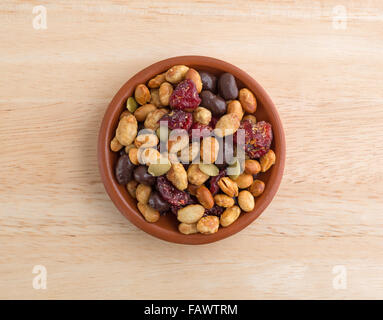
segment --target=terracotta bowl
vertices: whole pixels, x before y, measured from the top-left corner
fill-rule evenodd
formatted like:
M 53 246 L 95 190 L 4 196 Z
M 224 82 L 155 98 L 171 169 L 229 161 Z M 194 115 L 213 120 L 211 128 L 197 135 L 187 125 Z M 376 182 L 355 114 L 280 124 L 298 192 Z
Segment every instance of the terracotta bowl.
M 118 209 L 127 218 L 137 227 L 154 236 L 167 241 L 183 244 L 201 244 L 210 243 L 230 236 L 245 228 L 259 216 L 269 204 L 275 195 L 282 179 L 285 160 L 285 137 L 281 121 L 276 108 L 268 95 L 260 85 L 250 76 L 240 69 L 226 62 L 209 57 L 199 56 L 182 56 L 171 58 L 155 63 L 139 72 L 123 85 L 112 100 L 107 109 L 100 128 L 98 142 L 98 160 L 101 177 L 107 192 Z M 132 95 L 136 86 L 141 83 L 145 83 L 154 76 L 165 71 L 174 65 L 183 64 L 198 70 L 208 71 L 217 74 L 228 72 L 235 76 L 239 87 L 247 87 L 256 95 L 258 106 L 255 114 L 258 120 L 265 120 L 272 124 L 274 137 L 272 146 L 277 158 L 275 165 L 267 172 L 260 175 L 260 179 L 265 182 L 266 187 L 263 194 L 255 200 L 255 209 L 251 212 L 241 214 L 238 220 L 228 227 L 219 229 L 217 233 L 210 235 L 197 234 L 191 235 L 183 235 L 177 230 L 178 223 L 175 215 L 169 213 L 161 217 L 159 221 L 153 224 L 146 222 L 138 210 L 136 204 L 136 200 L 131 198 L 124 186 L 118 184 L 115 178 L 114 170 L 118 155 L 110 150 L 110 141 L 114 137 L 120 114 L 124 110 L 127 98 Z

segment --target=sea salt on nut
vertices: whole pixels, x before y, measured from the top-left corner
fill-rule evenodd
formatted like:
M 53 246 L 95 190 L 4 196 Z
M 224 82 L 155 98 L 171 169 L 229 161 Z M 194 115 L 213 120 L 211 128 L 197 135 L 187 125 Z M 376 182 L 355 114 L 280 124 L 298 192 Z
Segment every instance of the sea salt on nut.
M 162 73 L 149 80 L 148 85 L 149 88 L 159 88 L 162 83 L 166 81 L 165 77 L 165 73 Z
M 185 223 L 181 223 L 178 225 L 178 229 L 180 233 L 188 235 L 189 234 L 193 234 L 198 233 L 197 226 L 197 224 L 195 223 L 191 224 Z
M 207 187 L 203 185 L 200 185 L 196 191 L 196 196 L 199 202 L 203 207 L 207 209 L 211 209 L 214 205 L 214 201 L 213 197 L 211 193 Z
M 140 105 L 143 105 L 149 102 L 151 98 L 150 92 L 148 88 L 147 88 L 145 84 L 139 84 L 136 88 L 134 93 L 135 99 Z
M 136 192 L 136 197 L 137 201 L 143 203 L 143 204 L 147 204 L 151 193 L 151 187 L 147 185 L 141 184 L 140 183 L 137 187 Z
M 138 161 L 140 164 L 144 164 L 149 166 L 150 164 L 157 163 L 159 160 L 161 156 L 161 155 L 158 150 L 151 148 L 140 148 L 139 150 L 138 148 L 137 157 Z
M 207 125 L 209 124 L 212 118 L 212 114 L 211 111 L 206 108 L 202 107 L 197 107 L 193 113 L 193 118 L 195 122 L 198 122 L 202 124 Z
M 214 132 L 218 137 L 223 137 L 234 134 L 238 129 L 240 126 L 240 119 L 239 119 L 237 114 L 233 113 L 230 113 L 223 115 L 218 121 L 215 127 Z
M 243 189 L 248 188 L 253 182 L 253 177 L 251 174 L 243 173 L 233 180 L 237 183 L 238 187 L 238 188 Z
M 151 97 L 150 104 L 152 104 L 156 106 L 157 108 L 161 106 L 161 103 L 159 95 L 159 89 L 152 89 L 150 90 L 151 94 Z
M 217 159 L 219 151 L 219 142 L 213 137 L 205 137 L 202 141 L 200 151 L 201 159 L 202 159 L 204 163 L 214 163 Z
M 136 117 L 137 121 L 143 122 L 146 118 L 149 113 L 157 109 L 155 105 L 151 104 L 146 104 L 136 109 L 135 113 L 134 111 L 134 116 Z
M 110 147 L 113 152 L 117 152 L 122 149 L 123 145 L 121 145 L 116 136 L 111 140 Z
M 213 216 L 209 215 L 209 216 L 202 217 L 198 222 L 197 225 L 197 229 L 200 233 L 205 234 L 212 234 L 217 232 L 219 227 L 219 219 L 217 216 Z
M 156 134 L 152 133 L 145 133 L 143 134 L 139 134 L 136 138 L 134 142 L 135 146 L 138 148 L 148 148 L 157 146 L 159 140 Z
M 119 122 L 116 132 L 116 136 L 121 145 L 126 146 L 131 144 L 134 140 L 137 134 L 137 130 L 138 126 L 136 118 L 133 115 L 129 114 L 121 119 Z
M 202 81 L 200 75 L 195 69 L 191 68 L 189 68 L 185 75 L 185 79 L 189 79 L 193 81 L 195 85 L 198 92 L 199 94 L 202 90 Z
M 248 113 L 253 113 L 255 112 L 257 107 L 257 103 L 256 99 L 254 95 L 249 89 L 245 88 L 244 88 L 239 91 L 239 99 L 242 106 L 244 110 Z
M 188 180 L 187 173 L 183 165 L 179 163 L 173 163 L 171 166 L 170 170 L 168 171 L 166 176 L 169 181 L 178 189 L 182 191 L 186 189 L 188 186 Z
M 218 185 L 222 191 L 230 197 L 237 197 L 238 195 L 238 185 L 232 180 L 228 177 L 223 177 L 218 181 Z
M 203 215 L 205 211 L 204 207 L 198 204 L 192 204 L 178 210 L 177 213 L 177 219 L 181 222 L 190 224 L 195 223 L 200 220 Z
M 267 153 L 260 158 L 261 171 L 264 172 L 266 172 L 271 166 L 275 164 L 276 158 L 276 156 L 274 152 L 270 149 Z
M 241 209 L 246 212 L 249 212 L 253 210 L 255 206 L 254 196 L 248 191 L 246 190 L 244 190 L 240 192 L 238 196 L 238 203 Z
M 242 120 L 244 113 L 243 109 L 239 101 L 237 100 L 232 100 L 228 103 L 227 108 L 227 113 L 233 113 L 237 115 L 240 121 L 241 120 Z
M 245 170 L 244 168 L 245 173 L 251 174 L 253 175 L 257 174 L 261 171 L 261 167 L 260 163 L 256 160 L 250 159 L 246 160 L 245 161 Z
M 138 149 L 136 148 L 131 148 L 128 153 L 130 161 L 135 165 L 139 165 L 138 154 Z
M 188 169 L 187 172 L 189 184 L 190 183 L 194 185 L 199 186 L 206 182 L 209 178 L 209 176 L 201 171 L 199 168 L 198 164 L 191 164 Z
M 228 196 L 225 194 L 218 194 L 214 196 L 214 200 L 217 205 L 221 207 L 228 208 L 234 206 L 235 202 L 233 198 Z
M 260 180 L 254 180 L 254 181 L 251 186 L 250 186 L 248 190 L 249 190 L 254 197 L 258 197 L 259 196 L 264 192 L 265 186 L 264 182 Z
M 226 227 L 230 225 L 235 221 L 237 220 L 240 215 L 241 211 L 239 207 L 238 206 L 234 206 L 230 208 L 229 208 L 224 211 L 220 217 L 220 222 L 221 226 Z
M 175 65 L 168 70 L 165 75 L 166 81 L 175 84 L 179 82 L 184 79 L 186 74 L 189 69 L 190 68 L 184 65 Z
M 155 131 L 160 126 L 159 121 L 164 115 L 168 113 L 168 110 L 163 108 L 159 109 L 155 108 L 157 109 L 153 111 L 148 114 L 145 120 L 144 124 L 145 128 L 150 129 Z
M 173 87 L 169 82 L 165 82 L 163 83 L 162 83 L 159 89 L 159 97 L 160 101 L 163 106 L 168 106 L 170 97 L 173 92 Z
M 134 180 L 130 180 L 126 186 L 127 190 L 129 194 L 132 198 L 136 199 L 136 191 L 138 184 L 138 182 Z
M 141 213 L 144 217 L 146 221 L 152 223 L 157 222 L 160 218 L 160 212 L 152 208 L 147 204 L 142 203 L 138 202 L 137 205 L 138 208 Z

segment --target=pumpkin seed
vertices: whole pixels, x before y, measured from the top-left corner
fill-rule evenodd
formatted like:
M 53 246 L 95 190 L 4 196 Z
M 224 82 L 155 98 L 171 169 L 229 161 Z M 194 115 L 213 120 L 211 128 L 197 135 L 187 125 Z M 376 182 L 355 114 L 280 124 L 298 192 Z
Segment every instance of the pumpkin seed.
M 240 174 L 242 173 L 241 169 L 241 165 L 239 160 L 235 158 L 232 164 L 228 166 L 228 168 L 227 172 L 229 177 L 233 180 L 237 179 Z
M 161 156 L 157 162 L 155 163 L 150 164 L 148 168 L 148 172 L 153 176 L 160 176 L 165 174 L 170 170 L 171 166 L 170 161 L 166 158 L 162 156 Z
M 213 164 L 209 164 L 201 163 L 199 165 L 199 169 L 204 173 L 207 175 L 212 176 L 217 176 L 219 174 L 219 170 L 218 167 Z
M 135 97 L 129 97 L 127 101 L 127 102 L 126 106 L 129 111 L 133 113 L 136 109 L 137 109 L 138 105 L 135 99 L 133 98 Z

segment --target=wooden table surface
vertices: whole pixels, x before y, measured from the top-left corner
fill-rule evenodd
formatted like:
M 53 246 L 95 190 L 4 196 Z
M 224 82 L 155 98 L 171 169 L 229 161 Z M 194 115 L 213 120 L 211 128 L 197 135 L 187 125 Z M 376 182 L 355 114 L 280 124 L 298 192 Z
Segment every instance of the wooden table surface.
M 105 1 L 16 1 L 2 0 L 0 4 L 1 27 L 0 42 L 0 144 L 0 299 L 106 298 L 259 299 L 265 298 L 288 299 L 383 298 L 383 73 L 383 5 L 381 1 L 233 1 Z M 232 63 L 245 70 L 261 83 L 276 104 L 284 125 L 287 142 L 287 158 L 284 178 L 276 197 L 260 218 L 240 233 L 216 243 L 199 246 L 176 245 L 153 238 L 135 227 L 120 214 L 108 197 L 99 176 L 96 153 L 97 134 L 106 107 L 120 86 L 142 68 L 167 57 L 192 54 L 212 56 Z M 47 274 L 47 289 L 33 287 L 33 268 L 37 265 L 45 266 Z M 44 30 L 42 11 L 40 4 L 46 9 L 47 26 Z

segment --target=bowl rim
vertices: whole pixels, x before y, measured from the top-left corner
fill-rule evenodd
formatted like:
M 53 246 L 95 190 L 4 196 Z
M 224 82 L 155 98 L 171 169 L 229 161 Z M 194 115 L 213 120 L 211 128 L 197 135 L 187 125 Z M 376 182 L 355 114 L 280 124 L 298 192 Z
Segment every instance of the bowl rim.
M 237 67 L 225 61 L 210 57 L 195 55 L 187 55 L 168 58 L 154 63 L 138 72 L 132 77 L 120 88 L 111 101 L 108 106 L 103 117 L 99 131 L 97 153 L 99 170 L 104 187 L 112 201 L 122 214 L 137 227 L 149 234 L 163 240 L 180 244 L 204 244 L 214 242 L 228 237 L 242 230 L 259 217 L 260 215 L 272 201 L 280 185 L 283 176 L 286 154 L 286 147 L 285 136 L 282 123 L 276 108 L 268 94 L 257 81 L 244 71 Z M 146 81 L 157 74 L 166 70 L 172 66 L 180 64 L 191 65 L 197 65 L 201 67 L 210 68 L 232 73 L 254 93 L 258 100 L 262 100 L 263 107 L 267 109 L 273 119 L 273 139 L 279 143 L 276 146 L 277 161 L 273 167 L 269 180 L 273 180 L 273 183 L 268 183 L 264 192 L 260 198 L 256 200 L 256 207 L 253 211 L 246 213 L 246 216 L 238 220 L 232 225 L 226 228 L 220 228 L 219 232 L 209 235 L 196 234 L 186 235 L 180 233 L 176 235 L 170 234 L 168 230 L 159 226 L 155 223 L 149 223 L 144 220 L 137 208 L 130 205 L 124 195 L 122 194 L 114 177 L 114 167 L 109 158 L 107 153 L 111 153 L 110 146 L 111 135 L 109 133 L 114 125 L 113 121 L 114 115 L 120 107 L 133 92 L 132 87 L 143 75 L 150 74 Z

